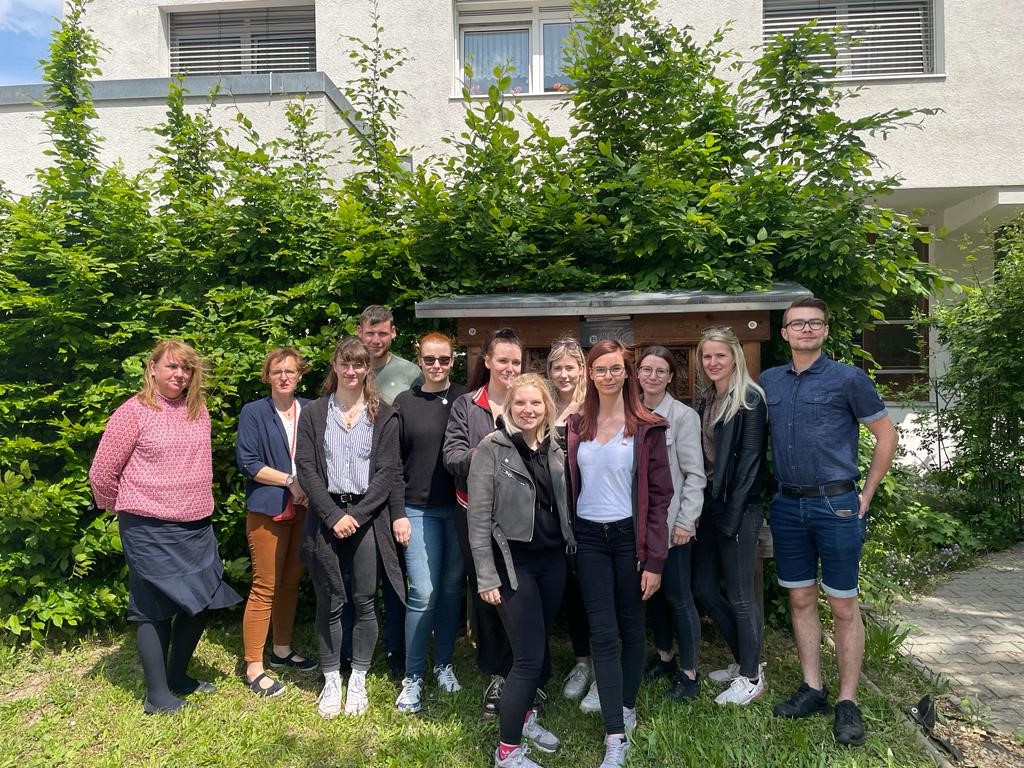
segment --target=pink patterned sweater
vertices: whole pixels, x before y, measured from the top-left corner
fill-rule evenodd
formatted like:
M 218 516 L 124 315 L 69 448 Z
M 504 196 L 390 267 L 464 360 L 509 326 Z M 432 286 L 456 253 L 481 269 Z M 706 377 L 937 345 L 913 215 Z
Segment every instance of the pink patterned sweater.
M 205 408 L 197 419 L 188 420 L 185 399 L 169 400 L 157 395 L 160 411 L 151 409 L 134 396 L 117 408 L 110 418 L 91 466 L 89 475 L 98 507 L 113 511 L 129 511 L 138 515 L 179 522 L 195 521 L 213 513 L 211 427 L 210 416 Z

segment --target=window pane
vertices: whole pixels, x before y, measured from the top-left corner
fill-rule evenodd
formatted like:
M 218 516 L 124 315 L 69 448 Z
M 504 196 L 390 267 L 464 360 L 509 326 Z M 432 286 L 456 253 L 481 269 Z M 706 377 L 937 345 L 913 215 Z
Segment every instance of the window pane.
M 875 337 L 876 349 L 873 356 L 882 369 L 920 369 L 924 367 L 921 349 L 921 335 L 915 325 L 897 325 L 875 324 Z
M 465 60 L 472 68 L 473 76 L 468 85 L 471 93 L 476 94 L 486 93 L 489 88 L 496 83 L 494 68 L 509 65 L 515 68 L 510 72 L 511 82 L 508 91 L 515 94 L 529 91 L 529 30 L 503 30 L 501 31 L 467 31 L 464 35 L 464 48 Z
M 565 65 L 565 57 L 571 26 L 568 22 L 543 24 L 543 31 L 544 91 L 549 92 L 564 92 L 572 89 L 574 82 L 564 73 Z

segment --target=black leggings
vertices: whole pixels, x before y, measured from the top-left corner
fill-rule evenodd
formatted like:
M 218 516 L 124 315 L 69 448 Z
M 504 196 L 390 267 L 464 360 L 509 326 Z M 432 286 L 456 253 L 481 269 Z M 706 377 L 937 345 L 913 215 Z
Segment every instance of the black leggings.
M 468 536 L 468 528 L 465 508 L 457 506 L 454 517 L 456 530 L 468 580 L 472 606 L 472 621 L 475 634 L 478 668 L 483 674 L 507 676 L 512 665 L 512 649 L 496 607 L 484 602 L 479 595 L 473 558 Z
M 651 597 L 647 611 L 651 624 L 656 648 L 661 651 L 671 652 L 674 634 L 678 640 L 680 669 L 695 670 L 697 666 L 700 642 L 700 622 L 691 588 L 691 558 L 695 544 L 692 538 L 686 545 L 670 547 L 664 569 L 661 589 Z
M 499 713 L 499 739 L 505 744 L 518 744 L 521 740 L 524 717 L 532 705 L 536 691 L 546 683 L 551 674 L 551 662 L 548 639 L 564 591 L 566 575 L 564 555 L 559 548 L 534 551 L 514 551 L 512 560 L 519 588 L 512 592 L 500 553 L 495 553 L 501 583 L 500 591 L 502 602 L 496 607 L 511 645 L 513 662 L 502 690 Z
M 332 541 L 338 558 L 347 591 L 354 605 L 355 619 L 352 633 L 352 669 L 359 671 L 368 671 L 379 632 L 375 601 L 377 578 L 377 551 L 372 522 L 362 525 L 351 537 Z M 342 612 L 346 596 L 332 593 L 326 586 L 313 579 L 316 596 L 316 629 L 321 668 L 324 673 L 340 671 L 343 635 Z
M 210 617 L 210 610 L 205 610 L 194 616 L 182 611 L 172 619 L 155 622 L 139 622 L 137 630 L 137 646 L 146 684 L 148 702 L 158 708 L 171 708 L 179 702 L 172 692 L 189 693 L 195 690 L 198 681 L 187 675 L 187 668 Z
M 631 708 L 635 706 L 643 671 L 645 638 L 644 605 L 640 584 L 641 576 L 637 569 L 636 545 L 632 518 L 606 524 L 594 523 L 578 518 L 575 527 L 577 543 L 577 573 L 590 625 L 594 665 L 606 734 L 624 733 L 623 707 Z
M 715 525 L 713 500 L 706 496 L 704 512 L 696 541 L 693 564 L 692 583 L 694 597 L 701 612 L 709 616 L 730 649 L 734 658 L 740 664 L 740 674 L 752 679 L 759 676 L 759 662 L 763 631 L 761 615 L 755 598 L 753 576 L 758 538 L 763 522 L 763 510 L 760 502 L 750 503 L 744 511 L 738 534 L 731 538 L 720 534 Z M 721 592 L 724 577 L 725 595 Z

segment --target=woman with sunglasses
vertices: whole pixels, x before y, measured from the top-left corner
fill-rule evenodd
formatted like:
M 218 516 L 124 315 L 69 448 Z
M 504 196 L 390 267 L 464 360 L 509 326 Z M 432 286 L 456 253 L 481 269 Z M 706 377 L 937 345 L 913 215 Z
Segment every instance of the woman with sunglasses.
M 434 638 L 434 674 L 441 689 L 452 694 L 461 689 L 452 664 L 462 596 L 463 563 L 454 521 L 455 509 L 455 488 L 453 478 L 443 465 L 442 452 L 445 432 L 453 402 L 467 391 L 464 386 L 451 381 L 450 376 L 454 356 L 452 339 L 442 333 L 434 331 L 422 335 L 418 342 L 419 362 L 424 381 L 399 394 L 393 402 L 399 413 L 400 445 L 405 483 L 405 510 L 412 529 L 405 555 L 408 584 L 407 608 L 405 618 L 405 674 L 395 708 L 402 713 L 420 712 L 430 639 Z
M 521 371 L 523 352 L 522 342 L 511 328 L 493 330 L 485 338 L 469 384 L 469 391 L 458 398 L 454 403 L 446 430 L 443 452 L 444 465 L 455 479 L 458 508 L 455 514 L 455 522 L 472 596 L 473 627 L 476 635 L 477 663 L 481 672 L 491 677 L 483 695 L 482 714 L 486 717 L 495 717 L 498 712 L 502 686 L 512 664 L 512 651 L 496 608 L 481 599 L 477 588 L 477 575 L 473 564 L 466 517 L 468 505 L 468 478 L 471 461 L 481 440 L 495 430 L 496 422 L 502 411 L 510 383 Z
M 762 490 L 767 428 L 767 412 L 764 392 L 748 373 L 741 343 L 730 328 L 707 328 L 698 345 L 697 356 L 706 385 L 698 394 L 697 408 L 701 421 L 702 443 L 707 480 L 702 521 L 694 554 L 693 589 L 698 606 L 711 618 L 728 645 L 735 660 L 727 669 L 714 671 L 708 677 L 713 681 L 731 685 L 715 698 L 716 703 L 746 705 L 764 694 L 763 666 L 760 662 L 762 623 L 755 597 L 753 576 L 758 538 L 763 522 Z M 726 599 L 722 597 L 721 582 L 724 577 Z
M 405 545 L 409 540 L 409 525 L 404 508 L 397 411 L 382 401 L 372 377 L 370 352 L 357 337 L 346 337 L 337 342 L 321 397 L 302 410 L 295 457 L 299 484 L 307 492 L 309 511 L 306 520 L 301 553 L 312 580 L 317 598 L 316 623 L 318 646 L 325 682 L 317 710 L 326 719 L 341 713 L 341 676 L 342 608 L 350 593 L 355 615 L 352 667 L 344 709 L 346 715 L 360 715 L 368 708 L 366 679 L 378 633 L 375 599 L 379 558 L 386 574 L 398 596 L 406 594 L 395 542 Z
M 590 632 L 572 556 L 567 556 L 567 580 L 561 609 L 565 616 L 576 663 L 565 678 L 562 691 L 562 696 L 573 701 L 585 697 L 580 706 L 584 712 L 595 712 L 600 710 L 594 679 L 590 645 Z M 555 436 L 564 451 L 566 442 L 566 418 L 577 412 L 586 394 L 585 360 L 581 346 L 572 336 L 564 336 L 552 343 L 547 359 L 547 376 L 553 390 L 556 416 Z
M 680 372 L 674 356 L 666 347 L 656 345 L 648 348 L 642 353 L 638 370 L 644 406 L 667 421 L 666 439 L 674 491 L 668 512 L 669 551 L 663 574 L 662 589 L 652 597 L 648 607 L 657 653 L 644 673 L 648 680 L 667 675 L 673 681 L 667 695 L 677 701 L 695 698 L 700 690 L 697 662 L 700 642 L 700 622 L 691 589 L 692 546 L 703 504 L 703 490 L 706 484 L 700 438 L 700 420 L 695 411 L 674 398 L 667 390 Z M 678 668 L 672 652 L 674 634 L 678 642 L 680 658 Z
M 261 380 L 270 387 L 270 395 L 244 405 L 239 416 L 236 450 L 237 465 L 246 477 L 247 535 L 251 556 L 253 581 L 243 617 L 242 628 L 246 684 L 258 697 L 272 697 L 284 693 L 284 685 L 266 674 L 263 662 L 268 630 L 272 621 L 273 643 L 270 663 L 273 668 L 291 667 L 304 672 L 317 670 L 317 662 L 294 653 L 291 645 L 300 579 L 304 569 L 298 554 L 306 512 L 306 495 L 296 478 L 294 460 L 299 414 L 309 400 L 295 396 L 297 387 L 308 368 L 299 352 L 294 347 L 277 347 L 269 352 L 263 363 Z
M 674 493 L 666 443 L 666 421 L 644 408 L 630 353 L 619 340 L 603 340 L 594 345 L 587 356 L 590 378 L 581 412 L 569 417 L 567 438 L 569 473 L 575 504 L 576 563 L 583 599 L 591 629 L 591 642 L 605 732 L 605 757 L 599 768 L 615 768 L 624 765 L 629 748 L 629 737 L 636 724 L 636 701 L 644 666 L 644 604 L 659 588 L 667 553 L 667 512 Z

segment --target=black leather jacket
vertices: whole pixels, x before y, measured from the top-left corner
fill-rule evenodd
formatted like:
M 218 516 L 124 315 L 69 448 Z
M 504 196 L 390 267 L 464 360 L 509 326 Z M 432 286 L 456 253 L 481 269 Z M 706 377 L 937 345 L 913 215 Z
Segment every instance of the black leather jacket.
M 710 496 L 721 505 L 725 513 L 740 512 L 750 503 L 760 502 L 765 480 L 764 473 L 767 439 L 767 410 L 765 401 L 756 391 L 750 390 L 746 400 L 747 408 L 743 408 L 730 420 L 715 424 L 714 433 L 715 455 L 713 480 L 708 489 Z M 702 399 L 698 404 L 698 411 L 703 419 L 707 401 Z

